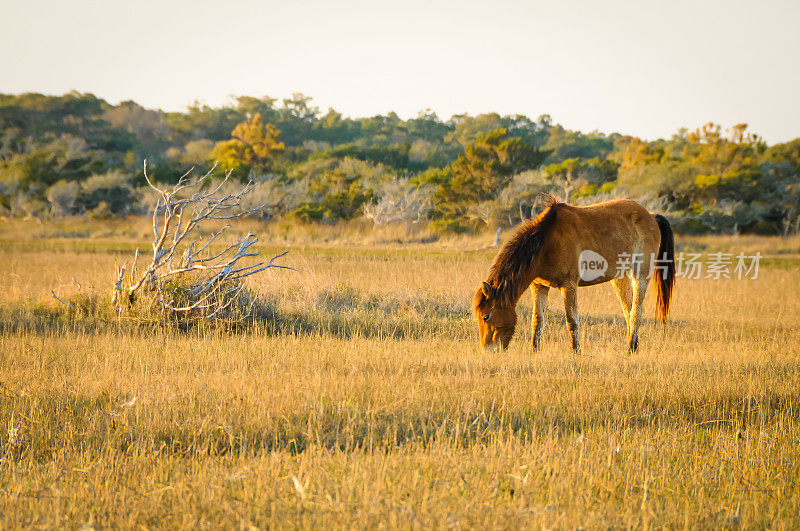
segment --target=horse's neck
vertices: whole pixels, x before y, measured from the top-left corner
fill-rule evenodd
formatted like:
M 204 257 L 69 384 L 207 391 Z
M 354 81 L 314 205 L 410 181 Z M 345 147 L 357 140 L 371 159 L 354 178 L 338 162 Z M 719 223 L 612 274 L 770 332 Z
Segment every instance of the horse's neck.
M 516 306 L 522 297 L 525 292 L 531 285 L 536 277 L 533 265 L 531 265 L 525 273 L 520 282 L 514 287 L 513 298 L 514 306 Z

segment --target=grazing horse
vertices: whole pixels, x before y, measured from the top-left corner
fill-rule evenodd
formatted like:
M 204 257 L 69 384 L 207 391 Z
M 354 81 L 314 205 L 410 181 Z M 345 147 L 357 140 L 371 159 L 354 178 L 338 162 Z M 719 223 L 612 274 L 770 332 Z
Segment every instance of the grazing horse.
M 633 200 L 620 199 L 582 207 L 573 206 L 551 199 L 547 208 L 534 220 L 523 223 L 514 235 L 500 250 L 492 263 L 488 277 L 478 289 L 472 301 L 473 311 L 478 321 L 481 346 L 486 350 L 508 347 L 516 326 L 516 304 L 530 285 L 534 300 L 532 349 L 537 350 L 540 344 L 548 293 L 551 287 L 561 290 L 565 303 L 566 323 L 572 338 L 572 348 L 579 351 L 579 321 L 576 288 L 611 281 L 621 304 L 628 327 L 628 343 L 630 352 L 638 348 L 638 332 L 644 299 L 650 277 L 655 276 L 656 302 L 656 316 L 665 324 L 668 315 L 675 274 L 673 234 L 669 222 L 661 215 L 651 213 Z

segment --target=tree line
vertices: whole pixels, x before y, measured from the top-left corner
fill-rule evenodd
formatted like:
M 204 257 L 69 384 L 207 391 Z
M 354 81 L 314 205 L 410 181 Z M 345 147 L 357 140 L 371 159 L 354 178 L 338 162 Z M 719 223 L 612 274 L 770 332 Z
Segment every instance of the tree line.
M 73 92 L 58 97 L 39 94 L 0 95 L 0 210 L 4 216 L 39 216 L 82 215 L 104 217 L 149 213 L 153 207 L 145 188 L 141 161 L 146 158 L 153 180 L 172 184 L 192 166 L 203 172 L 216 162 L 218 178 L 228 171 L 234 180 L 255 182 L 251 202 L 265 205 L 259 216 L 299 223 L 332 223 L 365 216 L 378 225 L 393 223 L 422 223 L 439 232 L 475 231 L 483 227 L 509 226 L 536 215 L 548 193 L 575 204 L 587 204 L 616 197 L 631 197 L 668 214 L 679 231 L 694 233 L 737 233 L 788 234 L 800 231 L 800 139 L 770 146 L 740 123 L 725 130 L 712 122 L 694 131 L 680 129 L 668 139 L 646 141 L 626 134 L 570 131 L 544 115 L 534 119 L 521 115 L 456 115 L 445 121 L 429 110 L 405 121 L 393 113 L 365 118 L 348 118 L 332 109 L 322 113 L 308 96 L 296 94 L 282 100 L 241 96 L 218 108 L 195 102 L 182 113 L 147 109 L 129 100 L 114 106 L 92 95 Z

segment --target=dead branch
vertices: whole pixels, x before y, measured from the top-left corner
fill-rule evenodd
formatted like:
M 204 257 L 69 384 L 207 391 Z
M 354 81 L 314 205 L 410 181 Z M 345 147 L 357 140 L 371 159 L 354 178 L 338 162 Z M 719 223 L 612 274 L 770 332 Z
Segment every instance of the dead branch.
M 70 303 L 65 301 L 57 296 L 54 290 L 51 290 L 51 297 L 55 299 L 68 307 L 72 307 Z
M 153 256 L 151 262 L 140 269 L 138 247 L 126 278 L 127 261 L 116 269 L 112 301 L 121 314 L 124 305 L 130 306 L 143 291 L 150 292 L 163 308 L 172 312 L 189 312 L 193 310 L 203 310 L 205 317 L 213 317 L 226 309 L 241 292 L 243 279 L 272 268 L 289 269 L 294 268 L 276 264 L 275 260 L 285 255 L 288 251 L 275 255 L 268 261 L 245 264 L 244 260 L 259 257 L 251 248 L 259 240 L 252 231 L 220 249 L 215 249 L 214 245 L 231 225 L 226 224 L 207 238 L 198 235 L 200 226 L 211 220 L 231 220 L 252 214 L 263 207 L 243 208 L 243 199 L 254 187 L 251 181 L 238 192 L 225 194 L 220 191 L 230 178 L 230 171 L 219 184 L 204 190 L 202 186 L 216 168 L 216 164 L 204 175 L 192 179 L 192 170 L 182 175 L 171 190 L 157 187 L 148 174 L 145 160 L 144 177 L 148 184 L 159 196 L 152 217 L 153 239 Z

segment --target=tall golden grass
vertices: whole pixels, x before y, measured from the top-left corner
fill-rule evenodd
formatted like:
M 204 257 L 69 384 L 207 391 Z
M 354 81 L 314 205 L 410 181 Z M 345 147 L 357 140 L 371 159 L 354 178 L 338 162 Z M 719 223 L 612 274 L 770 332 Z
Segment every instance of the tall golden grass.
M 178 329 L 123 324 L 101 313 L 69 313 L 49 292 L 71 301 L 106 298 L 114 266 L 125 260 L 137 243 L 145 248 L 146 224 L 120 223 L 105 228 L 73 220 L 74 227 L 9 223 L 0 234 L 0 527 L 368 527 L 797 527 L 800 522 L 800 270 L 797 240 L 734 238 L 677 238 L 686 249 L 760 250 L 783 261 L 767 261 L 757 280 L 686 280 L 678 282 L 669 326 L 664 329 L 647 320 L 636 355 L 625 352 L 625 324 L 609 285 L 580 290 L 583 356 L 570 353 L 560 298 L 552 293 L 542 353 L 529 352 L 530 300 L 523 299 L 520 326 L 508 353 L 485 355 L 478 351 L 468 300 L 491 261 L 490 237 L 407 244 L 377 243 L 377 237 L 340 236 L 338 241 L 314 235 L 298 243 L 265 237 L 264 253 L 291 246 L 290 261 L 299 271 L 270 272 L 251 282 L 273 311 L 254 325 L 233 331 L 218 327 Z

